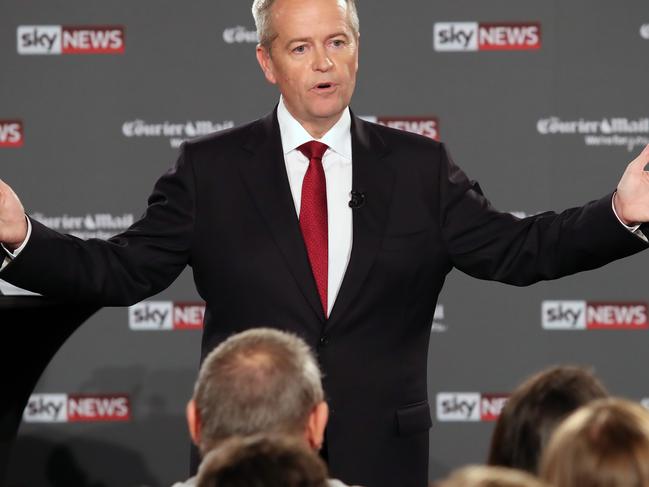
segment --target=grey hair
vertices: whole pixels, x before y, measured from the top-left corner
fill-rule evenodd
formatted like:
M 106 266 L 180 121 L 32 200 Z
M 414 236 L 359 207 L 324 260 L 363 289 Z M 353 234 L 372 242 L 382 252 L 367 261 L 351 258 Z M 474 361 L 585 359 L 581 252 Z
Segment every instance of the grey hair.
M 261 433 L 300 434 L 306 426 L 307 420 L 314 407 L 324 399 L 320 371 L 315 358 L 307 344 L 295 335 L 269 328 L 256 328 L 232 336 L 215 348 L 204 360 L 195 386 L 194 397 L 201 423 L 201 438 L 200 451 L 205 452 L 227 438 L 237 435 L 244 436 Z
M 253 0 L 252 11 L 259 39 L 259 44 L 269 49 L 273 40 L 277 37 L 277 33 L 272 29 L 271 16 L 271 8 L 276 0 Z M 349 24 L 354 34 L 358 36 L 359 30 L 359 20 L 355 0 L 337 0 L 338 4 L 344 1 L 347 11 Z

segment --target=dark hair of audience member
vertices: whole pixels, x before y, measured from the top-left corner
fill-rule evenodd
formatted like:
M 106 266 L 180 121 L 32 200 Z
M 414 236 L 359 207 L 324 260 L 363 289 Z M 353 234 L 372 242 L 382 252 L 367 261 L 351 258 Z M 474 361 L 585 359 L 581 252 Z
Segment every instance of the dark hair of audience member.
M 533 473 L 538 472 L 538 463 L 543 449 L 557 425 L 569 414 L 583 405 L 608 395 L 606 389 L 592 373 L 584 368 L 572 366 L 557 366 L 542 371 L 530 377 L 515 389 L 503 409 L 495 427 L 488 457 L 487 464 L 515 468 Z
M 473 465 L 461 468 L 451 473 L 449 477 L 433 485 L 436 487 L 547 487 L 546 484 L 534 476 L 526 472 L 505 467 L 493 466 Z
M 286 436 L 252 436 L 250 437 L 235 437 L 227 440 L 206 454 L 199 468 L 196 487 L 327 487 L 328 470 L 318 455 L 298 439 Z
M 540 476 L 555 487 L 649 487 L 649 412 L 641 405 L 622 399 L 610 398 L 593 402 L 570 415 L 555 431 L 542 457 L 540 465 Z

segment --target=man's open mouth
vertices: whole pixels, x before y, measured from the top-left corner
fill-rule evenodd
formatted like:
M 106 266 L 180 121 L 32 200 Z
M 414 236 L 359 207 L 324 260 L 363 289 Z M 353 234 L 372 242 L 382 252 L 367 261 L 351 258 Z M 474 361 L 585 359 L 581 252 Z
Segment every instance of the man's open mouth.
M 333 89 L 336 85 L 333 83 L 328 82 L 330 83 L 324 82 L 326 83 L 320 83 L 314 86 L 315 91 L 325 91 Z

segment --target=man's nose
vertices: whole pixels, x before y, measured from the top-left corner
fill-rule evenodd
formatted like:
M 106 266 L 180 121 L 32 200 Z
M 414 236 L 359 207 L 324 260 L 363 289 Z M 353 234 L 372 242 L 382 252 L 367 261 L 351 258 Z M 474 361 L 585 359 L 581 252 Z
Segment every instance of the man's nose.
M 315 58 L 313 62 L 313 69 L 319 71 L 327 71 L 331 69 L 334 65 L 327 52 L 324 48 L 320 47 L 322 48 L 316 49 Z

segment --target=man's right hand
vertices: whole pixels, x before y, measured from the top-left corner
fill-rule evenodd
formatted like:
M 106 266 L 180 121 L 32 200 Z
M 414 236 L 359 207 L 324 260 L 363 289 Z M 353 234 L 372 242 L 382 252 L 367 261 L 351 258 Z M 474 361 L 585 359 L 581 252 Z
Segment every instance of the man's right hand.
M 23 243 L 27 236 L 27 232 L 28 228 L 23 205 L 21 203 L 18 197 L 9 185 L 0 179 L 0 242 L 8 249 L 12 251 L 19 247 Z

